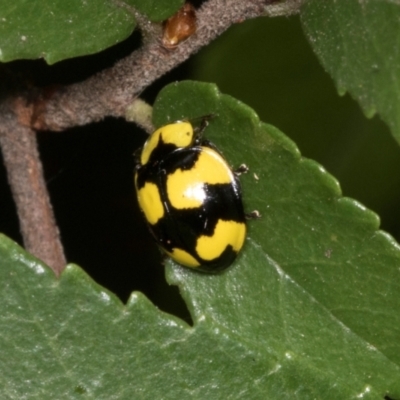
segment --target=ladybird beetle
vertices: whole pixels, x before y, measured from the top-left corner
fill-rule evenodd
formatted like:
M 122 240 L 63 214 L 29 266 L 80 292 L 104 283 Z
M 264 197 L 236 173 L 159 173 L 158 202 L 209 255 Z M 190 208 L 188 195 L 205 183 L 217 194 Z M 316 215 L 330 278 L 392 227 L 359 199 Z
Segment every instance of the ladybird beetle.
M 218 272 L 226 268 L 233 262 L 243 245 L 246 234 L 246 224 L 239 180 L 226 161 L 213 144 L 201 138 L 202 129 L 195 130 L 190 122 L 177 121 L 156 130 L 148 139 L 138 155 L 135 171 L 135 185 L 139 205 L 147 221 L 150 230 L 158 245 L 175 261 L 184 266 L 208 273 Z
M 183 42 L 185 40 L 195 33 L 197 28 L 196 19 L 196 15 L 194 7 L 189 3 L 185 3 L 179 11 L 175 14 L 164 22 L 163 26 L 163 30 L 162 45 L 167 49 L 171 50 L 177 47 L 179 43 Z

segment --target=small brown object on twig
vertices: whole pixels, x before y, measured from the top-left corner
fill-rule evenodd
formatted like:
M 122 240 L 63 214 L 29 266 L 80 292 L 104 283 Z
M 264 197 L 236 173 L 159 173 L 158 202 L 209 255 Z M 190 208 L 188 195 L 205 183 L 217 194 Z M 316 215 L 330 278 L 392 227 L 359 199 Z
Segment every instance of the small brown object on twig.
M 162 45 L 167 49 L 171 50 L 177 47 L 179 43 L 184 41 L 196 32 L 197 26 L 196 17 L 196 13 L 194 7 L 189 3 L 185 3 L 180 10 L 171 17 L 167 19 L 164 23 L 163 28 L 163 32 Z

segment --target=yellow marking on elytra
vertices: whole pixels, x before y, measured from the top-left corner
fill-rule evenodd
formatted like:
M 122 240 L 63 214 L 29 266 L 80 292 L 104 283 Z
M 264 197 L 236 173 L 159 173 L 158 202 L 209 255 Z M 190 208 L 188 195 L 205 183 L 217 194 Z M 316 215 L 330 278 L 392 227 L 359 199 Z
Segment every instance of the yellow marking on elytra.
M 164 214 L 164 208 L 162 203 L 161 198 L 157 185 L 146 181 L 144 187 L 137 191 L 138 202 L 140 207 L 144 213 L 147 220 L 150 224 L 156 224 L 158 220 L 162 218 Z
M 200 236 L 197 241 L 196 250 L 198 255 L 205 260 L 214 260 L 220 256 L 226 248 L 227 245 L 231 245 L 234 251 L 237 252 L 242 248 L 245 238 L 246 232 L 246 225 L 240 222 L 219 220 L 215 228 L 213 236 Z
M 230 184 L 234 179 L 233 174 L 226 162 L 217 152 L 210 148 L 202 146 L 202 150 L 199 154 L 198 159 L 192 168 L 188 170 L 177 169 L 174 173 L 168 175 L 167 182 L 167 189 L 168 197 L 173 207 L 178 209 L 193 208 L 197 208 L 202 205 L 207 196 L 203 183 L 212 184 Z
M 200 263 L 193 257 L 190 254 L 183 250 L 178 248 L 174 248 L 172 252 L 167 252 L 167 253 L 172 259 L 178 263 L 191 268 L 195 268 L 200 266 Z
M 176 122 L 162 127 L 158 129 L 152 134 L 150 136 L 144 145 L 142 150 L 141 157 L 141 164 L 144 165 L 148 162 L 152 153 L 157 146 L 161 135 L 162 141 L 167 144 L 173 144 L 180 148 L 183 147 L 187 147 L 191 145 L 193 141 L 194 133 L 192 125 L 190 123 L 181 121 Z

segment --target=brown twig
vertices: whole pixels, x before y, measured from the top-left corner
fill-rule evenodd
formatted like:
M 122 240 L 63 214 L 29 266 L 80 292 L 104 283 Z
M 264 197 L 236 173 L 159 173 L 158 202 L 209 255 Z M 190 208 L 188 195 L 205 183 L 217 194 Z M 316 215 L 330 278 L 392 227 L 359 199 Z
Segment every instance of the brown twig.
M 64 255 L 53 213 L 43 178 L 42 168 L 37 149 L 36 136 L 31 129 L 15 123 L 13 128 L 6 132 L 2 132 L 0 136 L 0 143 L 3 153 L 4 162 L 8 173 L 8 179 L 17 208 L 25 249 L 49 265 L 57 275 L 62 271 L 66 264 Z
M 157 79 L 187 59 L 194 53 L 220 35 L 233 24 L 239 22 L 262 15 L 268 7 L 277 7 L 272 4 L 266 7 L 266 0 L 208 0 L 197 12 L 197 33 L 181 44 L 174 51 L 166 51 L 160 44 L 160 37 L 147 38 L 146 43 L 138 50 L 118 62 L 112 67 L 97 74 L 83 82 L 60 88 L 51 95 L 41 96 L 39 102 L 29 104 L 25 101 L 26 93 L 22 94 L 23 100 L 13 103 L 18 105 L 15 113 L 25 116 L 29 113 L 32 117 L 28 124 L 35 129 L 44 130 L 60 131 L 72 126 L 81 125 L 100 120 L 107 116 L 124 116 L 127 107 L 132 103 L 136 96 Z M 300 0 L 290 2 L 300 5 Z M 43 107 L 43 98 L 47 100 Z M 147 24 L 142 22 L 142 27 Z M 41 105 L 39 110 L 37 104 Z M 27 124 L 26 118 L 23 122 Z

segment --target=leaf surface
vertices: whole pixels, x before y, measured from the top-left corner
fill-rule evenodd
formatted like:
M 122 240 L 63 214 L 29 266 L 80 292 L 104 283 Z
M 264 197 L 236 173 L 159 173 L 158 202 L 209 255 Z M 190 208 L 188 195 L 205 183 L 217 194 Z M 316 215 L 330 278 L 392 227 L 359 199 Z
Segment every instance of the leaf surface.
M 371 117 L 377 112 L 389 126 L 396 140 L 400 143 L 400 54 L 398 50 L 399 46 L 400 18 L 400 6 L 398 2 L 387 0 L 378 1 L 374 0 L 359 1 L 355 0 L 341 1 L 330 0 L 326 1 L 311 0 L 306 2 L 301 11 L 302 23 L 311 45 L 325 68 L 335 80 L 339 93 L 343 95 L 347 91 L 358 101 L 367 117 Z

